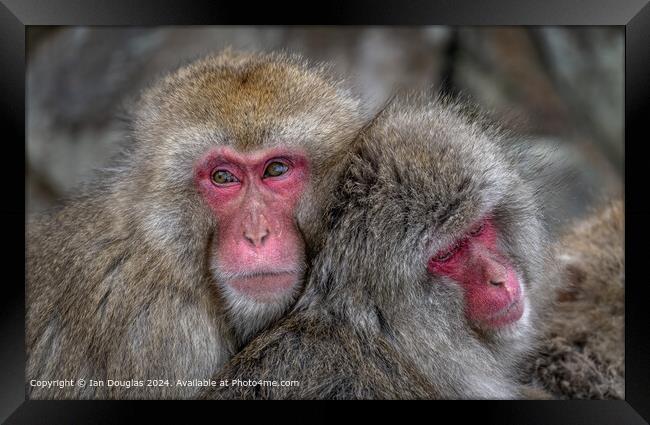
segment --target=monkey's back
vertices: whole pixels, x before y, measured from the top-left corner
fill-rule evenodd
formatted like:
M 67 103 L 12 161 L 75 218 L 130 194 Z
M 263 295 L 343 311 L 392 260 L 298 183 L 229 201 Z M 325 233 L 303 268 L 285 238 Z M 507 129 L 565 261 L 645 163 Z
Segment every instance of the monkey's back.
M 623 202 L 615 201 L 602 207 L 587 218 L 574 224 L 558 244 L 558 259 L 561 265 L 564 288 L 558 295 L 555 313 L 550 320 L 547 335 L 543 344 L 542 355 L 538 357 L 534 366 L 536 378 L 557 396 L 565 398 L 611 398 L 620 399 L 624 397 L 624 228 Z

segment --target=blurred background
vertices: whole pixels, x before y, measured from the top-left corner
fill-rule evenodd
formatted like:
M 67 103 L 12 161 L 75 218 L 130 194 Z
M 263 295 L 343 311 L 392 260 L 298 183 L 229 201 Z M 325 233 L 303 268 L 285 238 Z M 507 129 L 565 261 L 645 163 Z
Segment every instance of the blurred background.
M 264 51 L 281 50 L 298 53 L 314 61 L 331 62 L 336 73 L 350 80 L 358 94 L 376 108 L 396 89 L 440 91 L 468 98 L 482 107 L 493 118 L 522 136 L 533 147 L 551 158 L 548 175 L 568 176 L 566 186 L 557 191 L 549 210 L 555 228 L 587 213 L 591 207 L 608 197 L 623 196 L 623 135 L 624 33 L 620 27 L 227 27 L 29 27 L 27 41 L 27 144 L 26 171 L 27 213 L 33 213 L 55 205 L 119 150 L 119 143 L 125 139 L 124 105 L 160 75 L 200 56 L 230 46 L 237 49 Z

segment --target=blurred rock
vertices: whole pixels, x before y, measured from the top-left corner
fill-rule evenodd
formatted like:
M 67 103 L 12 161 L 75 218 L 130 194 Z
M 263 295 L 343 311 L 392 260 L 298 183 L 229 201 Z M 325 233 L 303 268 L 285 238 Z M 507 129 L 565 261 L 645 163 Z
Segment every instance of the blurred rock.
M 458 48 L 455 70 L 454 81 L 461 90 L 465 91 L 479 103 L 493 110 L 497 119 L 507 125 L 513 125 L 520 131 L 531 133 L 550 135 L 566 132 L 571 125 L 571 120 L 566 107 L 549 77 L 541 66 L 536 49 L 530 38 L 527 30 L 523 28 L 471 28 L 461 28 L 458 32 Z
M 584 28 L 578 31 L 567 28 L 541 27 L 531 31 L 539 46 L 547 72 L 552 76 L 558 88 L 558 92 L 572 112 L 572 116 L 576 124 L 583 133 L 594 140 L 621 173 L 623 164 L 624 110 L 624 42 L 622 31 L 616 28 Z

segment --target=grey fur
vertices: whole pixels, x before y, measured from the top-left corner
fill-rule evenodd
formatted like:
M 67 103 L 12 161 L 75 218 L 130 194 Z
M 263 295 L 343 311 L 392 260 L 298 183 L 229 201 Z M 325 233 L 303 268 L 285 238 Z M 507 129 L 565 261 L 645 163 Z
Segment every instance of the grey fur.
M 305 291 L 292 311 L 272 328 L 259 335 L 217 374 L 214 380 L 298 380 L 300 386 L 218 386 L 205 389 L 202 398 L 304 398 L 333 399 L 418 398 L 491 398 L 505 399 L 536 396 L 536 391 L 520 385 L 520 363 L 534 351 L 538 325 L 548 307 L 556 279 L 541 209 L 536 200 L 536 184 L 523 179 L 515 168 L 517 155 L 510 155 L 501 145 L 502 135 L 497 129 L 463 113 L 463 106 L 440 98 L 432 103 L 418 106 L 396 103 L 383 112 L 361 136 L 357 148 L 339 182 L 337 201 L 330 205 L 326 245 L 316 256 Z M 465 317 L 460 286 L 450 285 L 426 272 L 427 261 L 434 253 L 467 231 L 470 225 L 490 211 L 502 237 L 499 243 L 517 270 L 527 297 L 527 312 L 514 328 L 489 333 L 473 328 Z

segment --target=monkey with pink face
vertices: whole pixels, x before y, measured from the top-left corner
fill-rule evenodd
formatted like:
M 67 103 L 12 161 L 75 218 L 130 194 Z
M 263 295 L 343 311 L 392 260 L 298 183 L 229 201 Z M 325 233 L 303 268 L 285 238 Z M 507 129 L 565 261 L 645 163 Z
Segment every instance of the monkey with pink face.
M 132 136 L 127 140 L 123 157 L 86 187 L 82 194 L 52 213 L 31 219 L 27 225 L 26 304 L 27 393 L 29 398 L 192 398 L 199 387 L 186 383 L 207 379 L 258 332 L 280 317 L 294 302 L 301 289 L 309 252 L 322 243 L 322 207 L 329 202 L 330 184 L 339 171 L 349 145 L 365 121 L 358 100 L 323 68 L 311 66 L 299 58 L 276 54 L 252 54 L 227 51 L 180 68 L 146 90 L 134 111 Z M 43 388 L 30 382 L 64 379 L 104 382 L 104 385 Z M 137 382 L 143 385 L 107 385 L 111 382 Z
M 357 145 L 352 144 L 365 122 L 358 100 L 322 70 L 285 56 L 225 52 L 179 69 L 146 91 L 135 111 L 132 137 L 123 158 L 80 195 L 58 210 L 28 222 L 27 257 L 27 390 L 29 398 L 190 398 L 198 395 L 198 387 L 182 383 L 209 378 L 299 380 L 300 387 L 211 388 L 203 397 L 326 398 L 515 398 L 529 391 L 517 383 L 518 362 L 534 345 L 534 337 L 550 293 L 546 235 L 532 185 L 517 174 L 515 165 L 495 143 L 501 135 L 439 103 L 420 108 L 394 104 L 363 131 Z M 89 381 L 140 382 L 144 385 L 41 387 L 29 385 L 32 380 L 53 380 L 62 378 Z M 246 346 L 247 342 L 284 315 L 300 295 L 306 270 L 311 269 L 306 291 L 288 317 Z
M 457 398 L 501 399 L 547 397 L 543 391 L 522 384 L 522 362 L 534 351 L 538 331 L 548 310 L 557 279 L 542 211 L 536 197 L 539 188 L 517 171 L 518 158 L 500 143 L 505 136 L 473 115 L 470 119 L 459 105 L 441 99 L 426 105 L 393 104 L 375 118 L 362 133 L 345 171 L 336 182 L 338 197 L 327 212 L 329 218 L 325 245 L 316 257 L 303 294 L 289 315 L 254 339 L 214 377 L 232 385 L 206 388 L 201 397 L 222 399 L 257 398 L 271 399 L 300 398 L 334 399 Z M 258 381 L 256 385 L 239 385 L 250 380 Z

